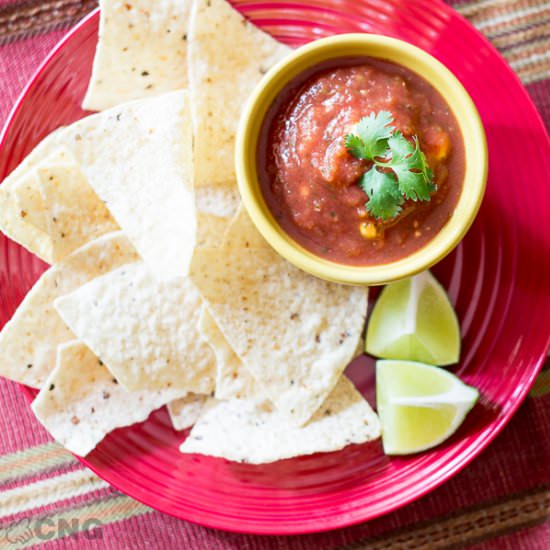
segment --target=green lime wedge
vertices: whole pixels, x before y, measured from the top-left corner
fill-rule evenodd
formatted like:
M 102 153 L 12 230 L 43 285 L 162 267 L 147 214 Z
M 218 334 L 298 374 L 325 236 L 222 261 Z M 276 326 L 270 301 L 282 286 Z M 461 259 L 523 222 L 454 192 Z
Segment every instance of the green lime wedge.
M 382 437 L 384 450 L 387 455 L 401 455 L 415 453 L 434 447 L 448 438 L 456 431 L 478 399 L 479 393 L 476 389 L 465 384 L 450 372 L 433 366 L 411 361 L 379 360 L 376 366 L 376 383 L 377 407 L 382 427 Z
M 410 360 L 429 363 L 435 365 L 445 365 L 457 363 L 460 353 L 460 327 L 454 310 L 444 289 L 428 270 L 406 280 L 387 285 L 382 292 L 374 308 L 369 322 L 366 339 L 366 353 L 382 358 Z

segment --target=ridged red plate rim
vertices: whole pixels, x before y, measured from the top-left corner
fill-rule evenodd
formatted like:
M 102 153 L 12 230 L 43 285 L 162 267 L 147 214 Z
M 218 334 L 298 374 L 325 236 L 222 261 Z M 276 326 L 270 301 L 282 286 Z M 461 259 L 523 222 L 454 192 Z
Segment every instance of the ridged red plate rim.
M 550 341 L 550 220 L 547 193 L 550 188 L 550 140 L 541 119 L 520 82 L 493 47 L 469 23 L 442 2 L 429 0 L 326 0 L 262 2 L 235 0 L 233 4 L 262 28 L 294 46 L 319 37 L 342 32 L 376 32 L 401 38 L 426 49 L 455 72 L 475 100 L 487 130 L 490 164 L 487 194 L 478 219 L 465 239 L 451 255 L 433 269 L 436 275 L 446 286 L 461 320 L 464 346 L 460 363 L 453 371 L 481 390 L 482 398 L 458 432 L 439 448 L 414 457 L 389 459 L 381 454 L 380 443 L 352 446 L 340 452 L 299 458 L 265 466 L 236 465 L 214 458 L 180 455 L 176 448 L 184 436 L 171 430 L 165 410 L 158 411 L 142 424 L 113 432 L 82 462 L 115 487 L 155 509 L 207 526 L 246 533 L 295 534 L 334 529 L 378 517 L 425 495 L 464 467 L 490 443 L 506 424 L 525 397 L 543 363 Z M 56 46 L 23 91 L 9 117 L 0 139 L 0 178 L 4 177 L 45 134 L 86 114 L 79 107 L 90 72 L 98 21 L 97 10 L 82 21 Z M 2 235 L 0 239 L 0 326 L 10 318 L 18 303 L 46 266 Z M 349 373 L 362 391 L 372 398 L 373 382 L 372 361 L 367 359 L 350 366 Z

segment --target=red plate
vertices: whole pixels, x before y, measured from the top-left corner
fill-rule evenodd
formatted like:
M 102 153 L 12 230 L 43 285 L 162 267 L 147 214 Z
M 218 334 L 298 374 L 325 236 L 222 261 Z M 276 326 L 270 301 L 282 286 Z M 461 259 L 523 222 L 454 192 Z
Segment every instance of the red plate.
M 166 411 L 157 411 L 143 424 L 115 431 L 83 462 L 108 482 L 134 498 L 161 511 L 208 526 L 251 533 L 290 534 L 327 530 L 367 520 L 388 512 L 427 493 L 464 467 L 500 432 L 524 398 L 542 365 L 550 340 L 550 180 L 550 141 L 542 123 L 524 88 L 496 51 L 471 25 L 444 4 L 433 0 L 329 0 L 258 2 L 240 1 L 233 2 L 261 27 L 292 46 L 335 33 L 364 31 L 381 33 L 407 40 L 427 50 L 449 67 L 465 85 L 477 105 L 486 128 L 489 146 L 490 166 L 487 194 L 477 221 L 459 248 L 433 271 L 446 286 L 461 318 L 463 338 L 462 362 L 455 370 L 463 380 L 481 390 L 482 398 L 456 435 L 435 450 L 407 458 L 386 458 L 378 443 L 350 447 L 341 452 L 300 458 L 262 466 L 233 464 L 219 459 L 182 455 L 177 451 L 183 437 L 171 429 Z M 10 172 L 42 137 L 59 126 L 84 116 L 79 107 L 89 78 L 96 39 L 99 14 L 95 13 L 78 25 L 53 51 L 23 93 L 9 119 L 1 140 L 0 179 Z M 0 241 L 1 266 L 0 325 L 4 324 L 45 266 L 18 246 L 2 237 Z M 367 395 L 373 390 L 372 364 L 367 361 L 350 367 L 352 378 Z

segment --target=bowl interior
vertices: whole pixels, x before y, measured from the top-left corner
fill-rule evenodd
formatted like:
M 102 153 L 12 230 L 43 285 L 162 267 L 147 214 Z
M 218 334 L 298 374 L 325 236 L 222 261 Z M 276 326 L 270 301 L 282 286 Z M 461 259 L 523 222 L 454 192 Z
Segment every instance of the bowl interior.
M 401 40 L 373 34 L 347 34 L 324 39 L 304 46 L 282 61 L 266 75 L 253 94 L 242 117 L 237 140 L 236 161 L 238 183 L 244 203 L 252 219 L 265 238 L 280 254 L 302 269 L 324 279 L 348 284 L 382 284 L 407 277 L 428 268 L 446 255 L 458 244 L 469 228 L 477 213 L 484 193 L 487 174 L 487 148 L 483 126 L 474 103 L 457 78 L 442 64 L 426 52 Z M 373 57 L 399 64 L 420 75 L 436 89 L 449 105 L 458 123 L 464 142 L 466 166 L 462 193 L 451 219 L 427 245 L 399 261 L 373 266 L 351 266 L 341 264 L 319 257 L 296 242 L 281 228 L 269 209 L 261 191 L 256 163 L 256 154 L 260 132 L 268 111 L 282 90 L 298 76 L 309 69 L 327 61 L 352 57 Z

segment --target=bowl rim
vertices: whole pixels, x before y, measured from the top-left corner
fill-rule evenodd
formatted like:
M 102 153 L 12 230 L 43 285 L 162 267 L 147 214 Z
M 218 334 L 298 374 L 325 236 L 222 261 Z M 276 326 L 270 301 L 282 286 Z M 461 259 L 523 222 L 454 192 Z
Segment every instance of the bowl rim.
M 249 97 L 240 119 L 236 138 L 235 161 L 237 181 L 243 204 L 256 227 L 269 244 L 282 256 L 299 268 L 317 277 L 342 284 L 371 285 L 384 284 L 405 278 L 427 269 L 442 259 L 455 248 L 465 235 L 475 219 L 485 192 L 488 168 L 488 152 L 484 128 L 475 104 L 461 83 L 448 68 L 426 51 L 405 41 L 383 35 L 367 33 L 347 33 L 320 39 L 300 47 L 269 70 Z M 465 160 L 465 171 L 462 190 L 452 216 L 439 232 L 424 246 L 411 254 L 393 262 L 368 266 L 355 266 L 331 261 L 316 255 L 292 239 L 274 218 L 266 203 L 260 188 L 256 165 L 256 153 L 258 137 L 266 115 L 277 95 L 290 82 L 304 71 L 328 60 L 354 56 L 374 57 L 396 63 L 418 74 L 437 90 L 449 106 L 457 121 L 464 142 Z

